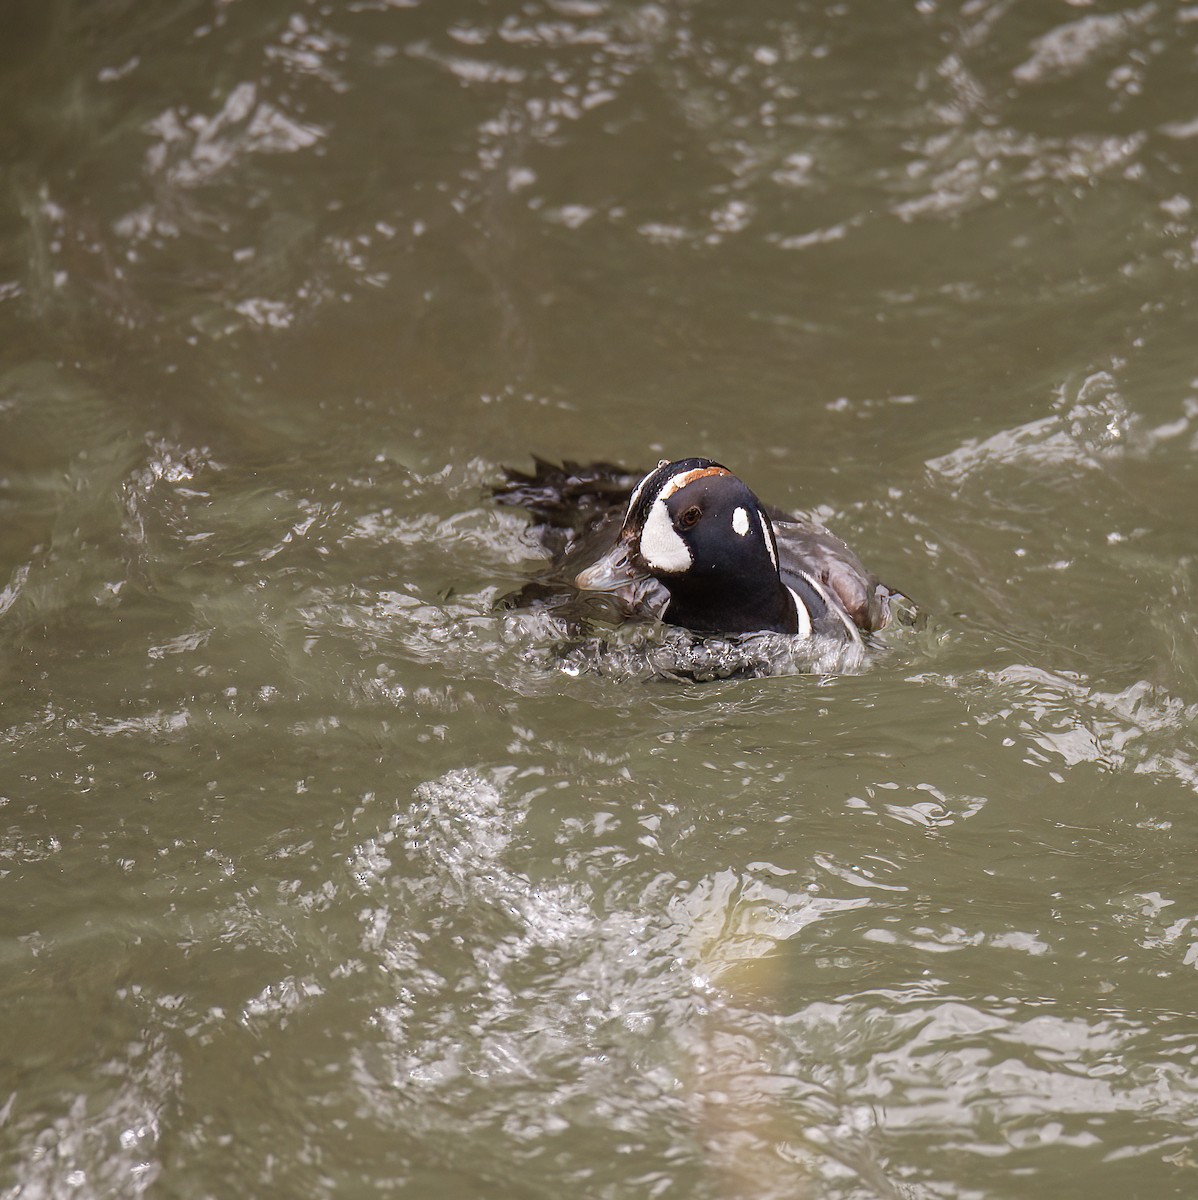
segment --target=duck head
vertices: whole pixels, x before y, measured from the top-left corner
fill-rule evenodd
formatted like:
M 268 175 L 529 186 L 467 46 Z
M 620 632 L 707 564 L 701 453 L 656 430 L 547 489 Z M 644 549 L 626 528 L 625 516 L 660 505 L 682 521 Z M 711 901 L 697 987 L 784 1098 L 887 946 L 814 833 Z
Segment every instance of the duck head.
M 662 619 L 700 633 L 744 633 L 767 630 L 789 634 L 797 634 L 799 626 L 794 600 L 779 575 L 775 535 L 768 516 L 750 489 L 724 466 L 709 459 L 691 458 L 661 463 L 640 481 L 632 492 L 618 540 L 610 552 L 575 578 L 577 588 L 589 591 L 614 591 L 648 575 L 657 580 L 670 595 Z

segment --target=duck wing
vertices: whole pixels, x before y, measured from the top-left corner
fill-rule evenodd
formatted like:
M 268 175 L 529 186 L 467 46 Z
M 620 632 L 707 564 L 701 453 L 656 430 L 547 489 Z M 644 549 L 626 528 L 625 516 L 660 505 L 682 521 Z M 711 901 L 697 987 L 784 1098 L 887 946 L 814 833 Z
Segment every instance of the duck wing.
M 857 555 L 840 539 L 821 526 L 806 518 L 768 510 L 774 525 L 780 560 L 779 565 L 784 581 L 788 572 L 798 572 L 820 583 L 840 603 L 855 625 L 864 632 L 872 632 L 884 627 L 890 620 L 890 599 L 896 594 L 867 569 Z
M 621 515 L 633 488 L 643 476 L 612 463 L 602 462 L 583 464 L 565 460 L 559 465 L 534 457 L 534 471 L 528 474 L 508 467 L 504 469 L 505 479 L 491 491 L 498 504 L 524 509 L 535 519 L 535 523 L 580 531 L 613 514 Z

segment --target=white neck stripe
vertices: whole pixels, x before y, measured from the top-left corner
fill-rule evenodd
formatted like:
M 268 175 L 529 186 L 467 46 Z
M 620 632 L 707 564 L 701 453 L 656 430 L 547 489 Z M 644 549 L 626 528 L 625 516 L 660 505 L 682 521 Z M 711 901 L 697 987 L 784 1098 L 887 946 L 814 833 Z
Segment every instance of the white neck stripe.
M 796 592 L 787 586 L 787 590 L 791 597 L 795 607 L 798 621 L 798 637 L 809 638 L 812 632 L 812 626 L 810 614 L 805 604 Z

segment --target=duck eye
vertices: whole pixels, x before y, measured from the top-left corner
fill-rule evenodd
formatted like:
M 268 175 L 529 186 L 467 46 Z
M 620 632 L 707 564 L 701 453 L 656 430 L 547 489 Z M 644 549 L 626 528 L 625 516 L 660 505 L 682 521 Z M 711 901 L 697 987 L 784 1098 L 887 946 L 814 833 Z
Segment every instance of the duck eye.
M 687 530 L 697 524 L 702 514 L 701 510 L 697 505 L 692 505 L 683 511 L 678 520 L 679 526 Z

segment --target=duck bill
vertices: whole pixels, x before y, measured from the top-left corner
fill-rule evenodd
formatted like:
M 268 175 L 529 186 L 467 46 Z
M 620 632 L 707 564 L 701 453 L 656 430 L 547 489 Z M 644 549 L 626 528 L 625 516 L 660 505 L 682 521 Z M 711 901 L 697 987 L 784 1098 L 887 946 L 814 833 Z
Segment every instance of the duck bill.
M 620 541 L 606 554 L 590 567 L 579 573 L 573 582 L 580 591 L 603 593 L 614 597 L 629 614 L 660 615 L 668 603 L 669 595 L 665 588 L 651 575 L 634 564 L 629 554 L 627 542 Z
M 591 566 L 579 573 L 575 578 L 575 586 L 581 590 L 618 593 L 623 589 L 640 581 L 645 577 L 645 573 L 636 569 L 631 561 L 626 542 L 620 541 L 606 554 Z
M 624 617 L 661 617 L 670 603 L 670 595 L 665 586 L 647 571 L 634 563 L 629 553 L 628 542 L 621 539 L 599 561 L 574 577 L 574 586 L 582 592 L 595 592 L 611 597 Z

